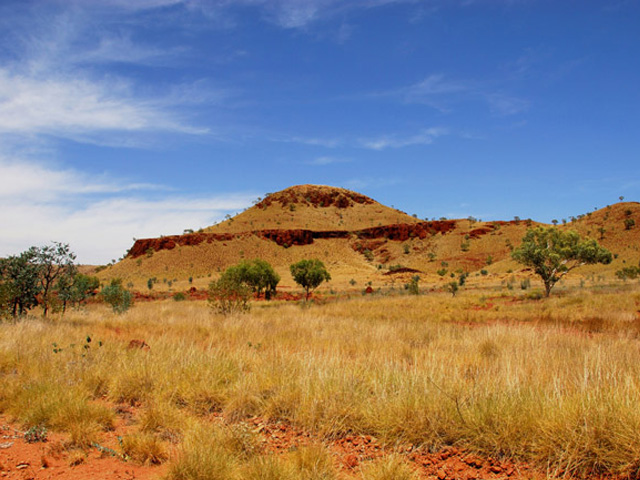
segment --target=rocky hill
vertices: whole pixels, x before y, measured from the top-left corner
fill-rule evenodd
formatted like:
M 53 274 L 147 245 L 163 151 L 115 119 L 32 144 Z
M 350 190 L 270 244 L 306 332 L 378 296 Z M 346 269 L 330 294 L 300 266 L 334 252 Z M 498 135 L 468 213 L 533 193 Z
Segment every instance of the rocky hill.
M 281 288 L 294 287 L 288 271 L 289 264 L 304 258 L 319 258 L 325 262 L 332 274 L 331 288 L 342 289 L 357 288 L 369 283 L 375 286 L 392 285 L 418 273 L 423 280 L 437 284 L 446 281 L 453 274 L 465 271 L 480 277 L 504 282 L 507 276 L 523 269 L 509 258 L 512 250 L 518 246 L 527 228 L 538 224 L 530 220 L 519 220 L 484 222 L 468 219 L 424 221 L 383 205 L 368 197 L 345 189 L 323 186 L 301 185 L 268 195 L 240 214 L 195 233 L 137 240 L 123 260 L 100 273 L 103 278 L 119 277 L 139 290 L 147 290 L 148 279 L 156 279 L 155 289 L 186 289 L 192 286 L 203 288 L 225 268 L 243 259 L 261 258 L 270 262 L 282 276 Z M 607 271 L 612 277 L 612 271 L 628 263 L 637 264 L 639 259 L 640 203 L 625 202 L 559 222 L 559 228 L 574 229 L 583 235 L 595 238 L 617 255 L 613 266 L 584 269 L 585 274 Z M 631 225 L 629 219 L 638 221 L 639 226 Z

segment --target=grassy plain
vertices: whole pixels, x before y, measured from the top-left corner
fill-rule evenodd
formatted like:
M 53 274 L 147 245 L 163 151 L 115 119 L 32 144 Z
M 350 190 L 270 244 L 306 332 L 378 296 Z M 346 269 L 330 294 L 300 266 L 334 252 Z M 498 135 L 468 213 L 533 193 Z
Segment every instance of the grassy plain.
M 248 315 L 224 317 L 213 314 L 204 302 L 142 302 L 123 315 L 114 315 L 101 304 L 46 321 L 35 317 L 0 325 L 0 411 L 26 428 L 40 426 L 68 433 L 68 448 L 89 448 L 114 426 L 117 406 L 135 406 L 135 431 L 123 439 L 122 448 L 129 458 L 142 463 L 168 462 L 170 479 L 225 478 L 339 478 L 342 474 L 322 444 L 281 455 L 267 454 L 245 420 L 253 416 L 286 422 L 330 440 L 350 434 L 370 434 L 387 446 L 419 445 L 434 450 L 451 445 L 485 456 L 529 462 L 550 475 L 569 474 L 584 478 L 595 475 L 638 476 L 640 462 L 640 285 L 621 283 L 584 288 L 568 287 L 549 299 L 532 300 L 522 291 L 464 290 L 456 297 L 438 292 L 417 296 L 380 294 L 337 299 L 307 306 L 291 302 L 256 303 Z M 352 474 L 366 479 L 413 478 L 401 455 L 364 464 Z M 145 340 L 150 350 L 126 348 L 132 338 Z M 211 414 L 222 415 L 225 425 L 211 421 Z

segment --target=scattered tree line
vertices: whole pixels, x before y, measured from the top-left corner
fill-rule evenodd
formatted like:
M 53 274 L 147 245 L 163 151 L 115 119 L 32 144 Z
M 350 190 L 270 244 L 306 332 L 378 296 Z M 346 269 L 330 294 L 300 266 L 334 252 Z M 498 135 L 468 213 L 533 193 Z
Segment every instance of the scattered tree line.
M 19 254 L 0 259 L 0 317 L 18 318 L 25 315 L 39 305 L 45 318 L 52 312 L 65 313 L 69 306 L 78 308 L 99 293 L 100 283 L 99 278 L 79 273 L 75 263 L 76 255 L 72 252 L 68 244 L 57 242 L 39 247 L 32 247 Z M 121 281 L 114 280 L 100 292 L 104 301 L 112 306 L 113 310 L 118 313 L 125 311 L 132 305 L 133 295 L 122 287 Z
M 211 282 L 209 286 L 209 302 L 216 311 L 223 314 L 248 311 L 250 299 L 253 293 L 258 296 L 264 295 L 265 300 L 269 300 L 275 295 L 277 286 L 280 281 L 280 277 L 269 263 L 263 260 L 258 259 L 249 261 L 243 261 L 226 269 L 218 280 Z M 315 259 L 305 259 L 290 265 L 290 272 L 295 282 L 305 290 L 305 300 L 309 299 L 310 294 L 322 283 L 331 279 L 330 275 L 322 261 Z

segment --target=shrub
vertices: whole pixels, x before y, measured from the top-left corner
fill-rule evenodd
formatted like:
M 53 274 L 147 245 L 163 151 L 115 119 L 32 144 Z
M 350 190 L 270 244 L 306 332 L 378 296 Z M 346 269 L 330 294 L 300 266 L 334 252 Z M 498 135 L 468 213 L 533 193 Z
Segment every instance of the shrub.
M 636 266 L 628 266 L 630 267 L 625 267 L 620 270 L 616 271 L 615 274 L 618 278 L 624 281 L 628 279 L 637 279 L 640 275 L 640 267 Z
M 419 284 L 420 278 L 418 275 L 414 275 L 408 284 L 405 285 L 405 289 L 408 290 L 409 293 L 413 295 L 419 295 L 420 291 L 419 290 Z
M 122 286 L 122 279 L 113 279 L 109 285 L 104 287 L 101 292 L 101 295 L 105 303 L 109 304 L 112 308 L 113 312 L 120 314 L 126 312 L 133 304 L 133 294 Z
M 173 300 L 176 301 L 184 301 L 186 298 L 185 294 L 182 292 L 177 292 L 177 293 L 173 295 Z
M 208 301 L 211 307 L 219 313 L 225 315 L 248 312 L 250 309 L 249 301 L 251 294 L 251 287 L 237 278 L 233 275 L 227 273 L 228 269 L 218 280 L 210 283 L 208 295 Z

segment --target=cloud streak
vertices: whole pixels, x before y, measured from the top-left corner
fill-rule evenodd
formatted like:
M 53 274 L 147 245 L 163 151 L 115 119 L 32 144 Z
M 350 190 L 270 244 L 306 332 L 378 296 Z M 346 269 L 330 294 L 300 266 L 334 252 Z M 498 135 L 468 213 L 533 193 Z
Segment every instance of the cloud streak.
M 193 127 L 183 123 L 173 115 L 157 100 L 142 100 L 134 97 L 127 82 L 116 81 L 97 82 L 79 78 L 51 78 L 31 77 L 12 73 L 3 68 L 0 72 L 0 133 L 5 134 L 38 135 L 48 135 L 65 138 L 78 139 L 99 132 L 134 132 L 169 131 L 178 133 L 197 134 L 207 133 L 207 129 Z
M 382 150 L 390 148 L 400 148 L 418 145 L 429 145 L 433 143 L 435 139 L 449 133 L 445 128 L 430 128 L 421 131 L 416 134 L 407 136 L 393 135 L 388 135 L 375 138 L 361 140 L 360 143 L 364 148 L 375 150 Z

